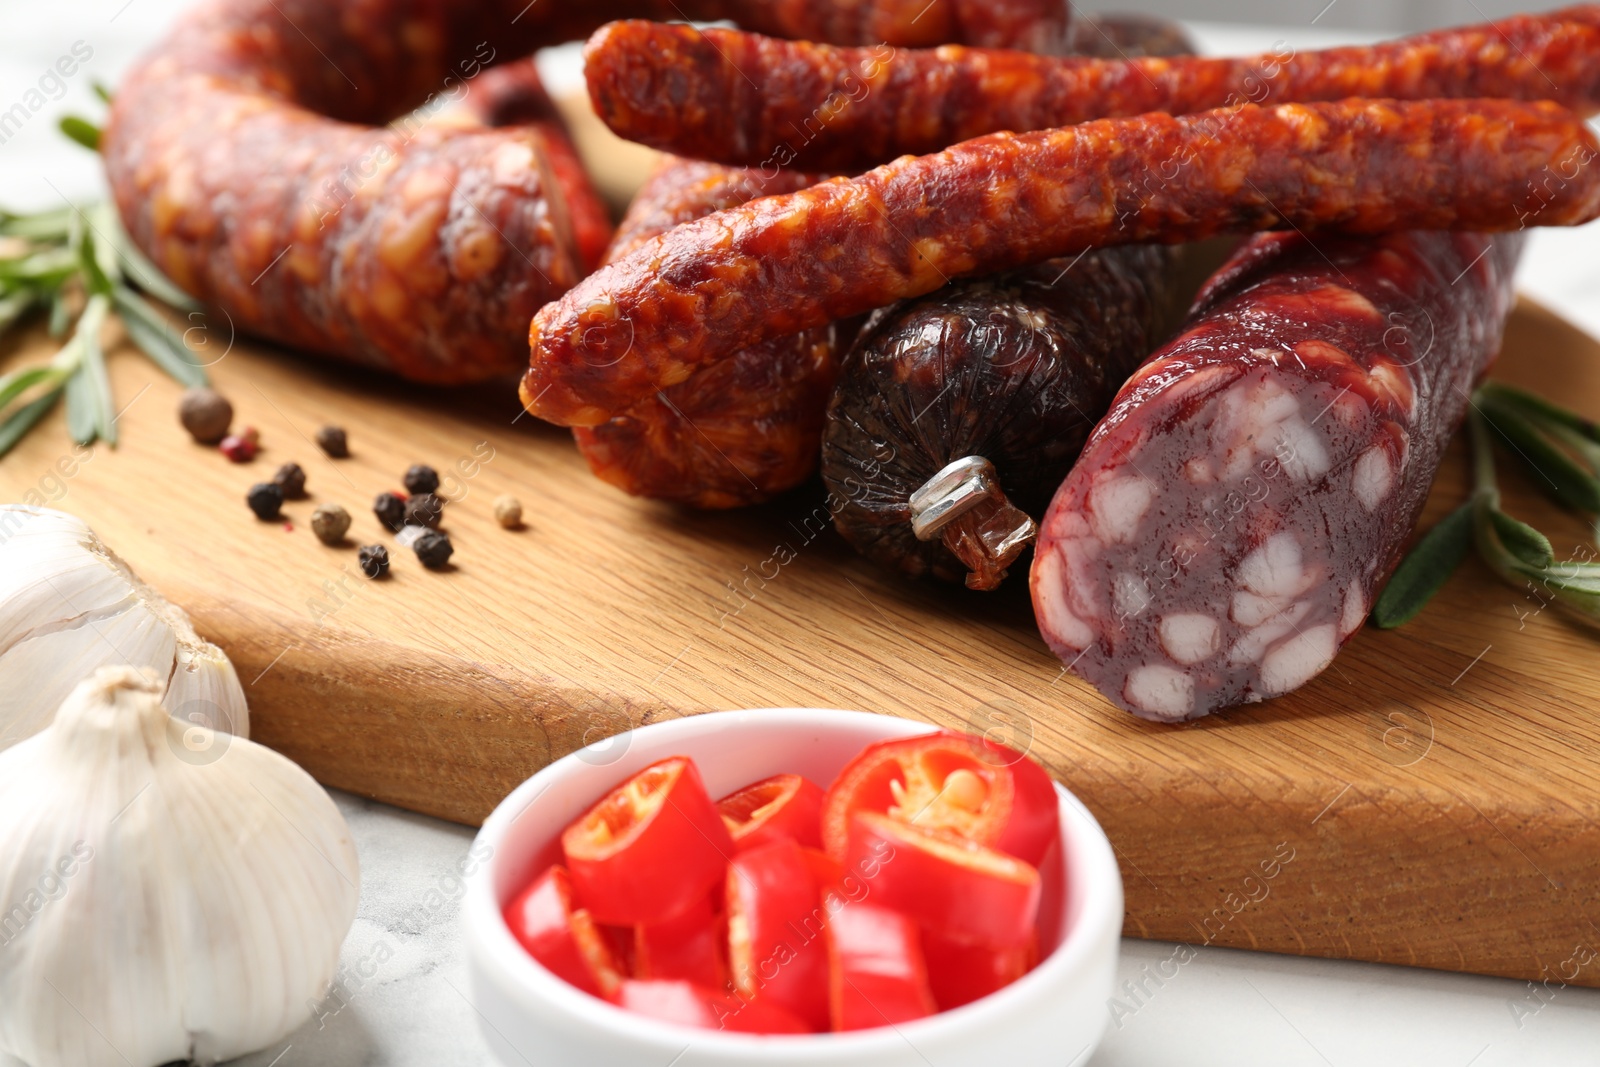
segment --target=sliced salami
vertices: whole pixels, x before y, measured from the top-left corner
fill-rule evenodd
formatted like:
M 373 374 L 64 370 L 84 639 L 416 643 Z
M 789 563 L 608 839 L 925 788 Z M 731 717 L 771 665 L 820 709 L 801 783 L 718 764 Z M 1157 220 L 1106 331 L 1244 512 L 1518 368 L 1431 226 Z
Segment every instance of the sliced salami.
M 1037 621 L 1053 652 L 1119 706 L 1148 719 L 1178 721 L 1290 692 L 1320 674 L 1364 621 L 1417 519 L 1446 445 L 1468 409 L 1471 388 L 1499 351 L 1522 235 L 1413 232 L 1363 239 L 1293 233 L 1265 233 L 1246 244 L 1203 288 L 1183 330 L 1126 384 L 1056 494 L 1042 525 L 1030 580 Z

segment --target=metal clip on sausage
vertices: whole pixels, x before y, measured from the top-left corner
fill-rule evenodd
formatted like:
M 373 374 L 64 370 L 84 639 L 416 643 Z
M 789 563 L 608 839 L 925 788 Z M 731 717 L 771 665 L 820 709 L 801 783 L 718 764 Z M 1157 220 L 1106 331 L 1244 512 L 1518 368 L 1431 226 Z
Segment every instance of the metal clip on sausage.
M 921 541 L 938 539 L 970 569 L 965 581 L 969 589 L 986 590 L 995 589 L 1006 576 L 1007 568 L 1033 543 L 1039 528 L 1029 516 L 1012 505 L 1001 488 L 994 465 L 981 456 L 968 456 L 949 463 L 910 496 L 909 505 L 913 533 Z

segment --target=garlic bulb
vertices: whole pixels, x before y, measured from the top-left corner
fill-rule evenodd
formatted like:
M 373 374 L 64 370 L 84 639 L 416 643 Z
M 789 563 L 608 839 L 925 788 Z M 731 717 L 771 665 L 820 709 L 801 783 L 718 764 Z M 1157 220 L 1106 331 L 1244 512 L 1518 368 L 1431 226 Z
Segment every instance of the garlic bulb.
M 181 722 L 159 703 L 160 681 L 148 671 L 106 666 L 75 688 L 48 729 L 0 754 L 0 1048 L 35 1067 L 155 1067 L 178 1059 L 209 1063 L 266 1047 L 308 1019 L 331 982 L 357 906 L 359 870 L 347 825 L 327 794 L 301 768 L 263 746 Z
M 163 703 L 179 720 L 248 737 L 248 714 L 243 690 L 232 666 L 220 649 L 198 637 L 186 615 L 141 581 L 80 519 L 55 510 L 17 505 L 0 505 L 0 680 L 0 751 L 44 729 L 71 689 L 99 666 L 117 664 L 152 668 L 165 683 Z

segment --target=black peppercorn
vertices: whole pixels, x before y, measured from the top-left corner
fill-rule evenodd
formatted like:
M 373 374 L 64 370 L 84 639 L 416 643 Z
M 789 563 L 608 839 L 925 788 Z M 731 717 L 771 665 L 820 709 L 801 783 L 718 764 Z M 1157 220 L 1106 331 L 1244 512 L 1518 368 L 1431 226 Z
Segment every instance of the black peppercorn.
M 432 530 L 427 530 L 415 539 L 412 546 L 419 560 L 429 569 L 439 569 L 444 567 L 453 553 L 453 546 L 448 535 Z
M 306 474 L 299 464 L 292 462 L 282 464 L 271 480 L 282 488 L 285 499 L 297 500 L 305 498 Z
M 440 485 L 439 475 L 432 467 L 421 464 L 411 465 L 405 473 L 403 483 L 409 493 L 416 494 L 433 493 Z
M 384 492 L 376 497 L 373 506 L 374 513 L 380 522 L 391 531 L 397 531 L 405 525 L 406 503 L 401 497 L 393 493 Z
M 325 454 L 332 458 L 348 458 L 349 452 L 346 431 L 340 427 L 330 425 L 322 427 L 316 432 L 315 441 Z
M 386 548 L 381 545 L 367 545 L 359 547 L 358 554 L 358 564 L 364 575 L 370 579 L 376 579 L 385 575 L 389 567 L 389 558 Z
M 256 483 L 251 487 L 246 498 L 249 506 L 259 519 L 267 521 L 274 520 L 279 516 L 284 499 L 283 489 L 275 483 Z
M 437 529 L 442 518 L 443 500 L 432 493 L 421 493 L 410 498 L 406 504 L 404 515 L 406 524 L 427 527 L 431 529 Z

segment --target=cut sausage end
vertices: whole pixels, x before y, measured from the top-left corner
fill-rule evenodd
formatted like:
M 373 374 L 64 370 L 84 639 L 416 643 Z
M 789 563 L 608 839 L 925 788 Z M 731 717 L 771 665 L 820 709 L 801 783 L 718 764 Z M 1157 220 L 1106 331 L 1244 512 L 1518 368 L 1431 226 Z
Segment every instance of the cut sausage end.
M 1155 356 L 1129 383 L 1059 490 L 1042 523 L 1032 583 L 1040 628 L 1057 654 L 1113 701 L 1140 716 L 1170 722 L 1291 692 L 1329 668 L 1342 643 L 1359 630 L 1424 501 L 1445 444 L 1465 411 L 1467 390 L 1494 355 L 1510 302 L 1509 278 L 1519 239 L 1417 232 L 1372 241 L 1259 238 L 1234 259 L 1258 269 L 1223 278 L 1179 337 Z M 1396 309 L 1427 313 L 1433 353 L 1405 366 L 1387 356 Z M 1489 266 L 1479 275 L 1467 270 L 1479 259 Z

